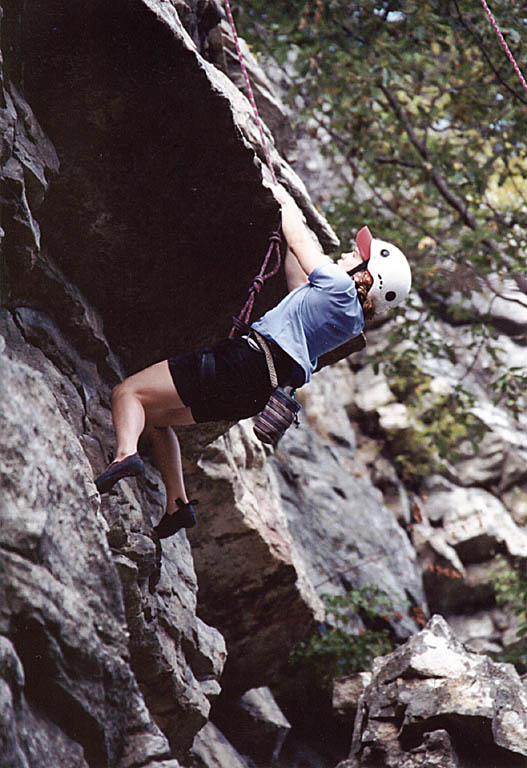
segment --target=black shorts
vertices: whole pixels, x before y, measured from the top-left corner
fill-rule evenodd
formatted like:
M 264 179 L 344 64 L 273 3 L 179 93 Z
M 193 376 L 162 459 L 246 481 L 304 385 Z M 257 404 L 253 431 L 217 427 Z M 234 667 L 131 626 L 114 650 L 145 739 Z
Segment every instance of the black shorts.
M 244 338 L 222 339 L 209 348 L 214 357 L 214 372 L 213 381 L 203 382 L 202 361 L 203 350 L 186 353 L 168 359 L 169 368 L 176 388 L 185 406 L 190 407 L 195 422 L 225 421 L 236 421 L 258 414 L 265 406 L 272 392 L 267 364 L 263 352 L 253 349 Z M 299 387 L 298 376 L 303 381 L 303 372 L 300 366 L 282 350 L 278 346 L 273 344 L 272 349 L 278 379 L 280 386 L 287 386 L 295 382 Z

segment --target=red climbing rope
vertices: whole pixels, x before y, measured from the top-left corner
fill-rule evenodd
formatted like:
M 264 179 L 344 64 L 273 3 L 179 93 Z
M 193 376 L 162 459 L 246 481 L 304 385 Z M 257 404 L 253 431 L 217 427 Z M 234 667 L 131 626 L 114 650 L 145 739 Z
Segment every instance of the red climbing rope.
M 280 227 L 271 234 L 268 249 L 259 274 L 254 278 L 250 289 L 248 298 L 237 318 L 233 318 L 233 325 L 230 332 L 229 337 L 232 338 L 236 331 L 243 330 L 248 323 L 254 304 L 257 295 L 261 290 L 264 284 L 267 279 L 276 275 L 279 270 L 281 263 L 280 247 L 281 241 Z M 267 273 L 265 271 L 274 251 L 276 258 L 276 264 L 274 268 Z
M 232 338 L 236 332 L 242 330 L 249 322 L 256 296 L 261 290 L 266 280 L 278 273 L 281 265 L 281 255 L 280 251 L 281 239 L 280 226 L 270 236 L 269 246 L 263 263 L 259 273 L 253 280 L 246 303 L 237 317 L 233 319 L 233 325 L 228 337 Z M 273 183 L 277 183 L 262 125 L 245 63 L 243 57 L 231 9 L 229 0 L 225 0 L 226 11 L 230 24 L 239 61 L 260 135 L 261 142 Z M 276 266 L 266 273 L 269 262 L 274 252 L 276 259 Z
M 524 88 L 527 92 L 527 83 L 507 43 L 504 38 L 493 14 L 486 1 L 487 0 L 481 0 L 484 9 L 500 41 Z
M 259 132 L 262 145 L 267 163 L 273 183 L 277 183 L 268 148 L 264 133 L 262 124 L 256 104 L 253 92 L 241 49 L 238 36 L 231 9 L 229 0 L 225 0 L 226 11 L 231 28 L 238 57 L 240 65 L 242 71 L 249 97 L 254 113 Z

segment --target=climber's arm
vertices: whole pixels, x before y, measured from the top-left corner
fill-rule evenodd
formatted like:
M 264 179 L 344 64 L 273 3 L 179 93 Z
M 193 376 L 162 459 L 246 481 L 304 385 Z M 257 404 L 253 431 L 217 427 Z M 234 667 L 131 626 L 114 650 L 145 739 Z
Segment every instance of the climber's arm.
M 300 210 L 292 198 L 282 188 L 278 188 L 277 198 L 281 205 L 282 221 L 282 230 L 289 249 L 297 260 L 300 271 L 296 269 L 295 263 L 290 258 L 290 267 L 296 276 L 292 280 L 299 280 L 302 271 L 306 277 L 320 264 L 327 262 L 328 258 L 322 251 L 312 232 L 307 227 Z
M 308 283 L 308 276 L 302 267 L 294 254 L 288 246 L 285 261 L 285 273 L 288 290 L 290 292 L 296 288 Z

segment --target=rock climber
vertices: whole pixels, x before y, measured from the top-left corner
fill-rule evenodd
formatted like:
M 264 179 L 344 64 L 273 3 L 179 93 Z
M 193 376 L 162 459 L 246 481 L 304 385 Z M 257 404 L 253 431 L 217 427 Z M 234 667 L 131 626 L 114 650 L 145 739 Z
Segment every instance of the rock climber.
M 182 354 L 155 364 L 127 378 L 112 390 L 112 414 L 117 443 L 115 459 L 95 481 L 98 491 L 106 494 L 121 478 L 143 474 L 145 465 L 137 450 L 141 434 L 149 441 L 154 462 L 160 472 L 166 488 L 166 512 L 155 529 L 160 539 L 196 524 L 195 501 L 189 501 L 185 488 L 179 443 L 172 426 L 224 420 L 236 421 L 256 415 L 265 407 L 272 391 L 266 359 L 254 331 L 263 336 L 271 350 L 280 386 L 297 388 L 308 382 L 317 364 L 317 358 L 361 333 L 366 319 L 397 305 L 407 296 L 411 286 L 411 272 L 407 259 L 396 246 L 373 237 L 366 226 L 356 236 L 356 248 L 341 255 L 336 263 L 323 253 L 307 226 L 294 200 L 282 187 L 274 187 L 275 196 L 281 207 L 282 229 L 287 245 L 285 271 L 288 293 L 280 303 L 255 322 L 246 336 L 218 341 L 211 348 L 214 361 L 212 379 L 203 363 L 207 359 L 202 350 Z

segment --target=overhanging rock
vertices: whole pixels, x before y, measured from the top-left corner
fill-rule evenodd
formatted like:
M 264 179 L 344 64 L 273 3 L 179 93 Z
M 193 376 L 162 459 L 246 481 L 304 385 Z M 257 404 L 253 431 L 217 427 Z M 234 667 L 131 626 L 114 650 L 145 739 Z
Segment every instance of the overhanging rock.
M 227 335 L 233 315 L 238 313 L 267 250 L 269 235 L 278 222 L 278 207 L 270 191 L 258 130 L 249 101 L 224 74 L 206 58 L 206 39 L 222 15 L 217 3 L 178 3 L 159 0 L 92 0 L 86 3 L 52 0 L 44 6 L 37 0 L 29 0 L 22 11 L 15 0 L 6 0 L 4 24 L 11 44 L 6 61 L 9 76 L 16 81 L 57 151 L 61 169 L 39 209 L 39 227 L 45 250 L 23 287 L 23 300 L 46 312 L 50 299 L 38 276 L 51 260 L 99 313 L 110 348 L 128 374 L 170 356 Z M 278 180 L 288 186 L 326 250 L 334 249 L 339 241 L 311 202 L 301 180 L 278 153 L 266 129 L 272 161 Z M 224 425 L 202 427 L 183 437 L 184 451 L 193 461 L 202 447 L 227 429 Z M 284 295 L 285 282 L 282 275 L 268 282 L 256 303 L 255 316 L 264 313 Z M 98 367 L 105 376 L 107 350 L 95 350 Z M 20 273 L 19 261 L 9 264 L 10 280 Z M 184 26 L 177 12 L 183 10 Z
M 83 289 L 89 301 L 101 312 L 111 346 L 131 370 L 227 333 L 232 316 L 243 304 L 248 286 L 265 253 L 268 235 L 276 223 L 278 207 L 263 181 L 258 134 L 249 102 L 223 73 L 203 57 L 181 23 L 173 4 L 157 0 L 69 2 L 53 0 L 44 7 L 39 1 L 29 0 L 20 22 L 20 44 L 24 51 L 24 93 L 56 148 L 62 169 L 40 213 L 42 232 L 49 249 L 67 276 Z M 334 235 L 309 201 L 301 182 L 271 146 L 272 161 L 279 179 L 286 179 L 294 195 L 300 199 L 324 246 L 336 246 Z M 271 306 L 285 289 L 282 281 L 267 285 L 258 310 Z

